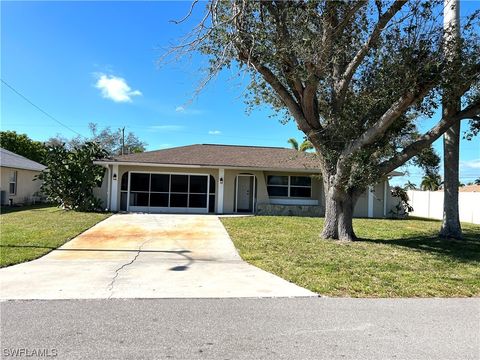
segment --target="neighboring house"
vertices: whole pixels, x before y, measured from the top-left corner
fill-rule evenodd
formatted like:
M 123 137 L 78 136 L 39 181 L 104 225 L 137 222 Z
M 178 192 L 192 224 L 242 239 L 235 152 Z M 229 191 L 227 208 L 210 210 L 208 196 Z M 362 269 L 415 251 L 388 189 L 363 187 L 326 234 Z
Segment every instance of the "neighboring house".
M 104 202 L 105 207 L 113 211 L 199 213 L 246 213 L 320 216 L 324 214 L 324 192 L 317 161 L 314 154 L 301 152 L 288 148 L 200 144 L 120 156 L 94 162 L 107 168 L 106 174 L 101 189 L 96 189 L 96 193 Z M 384 217 L 389 215 L 391 209 L 396 203 L 390 196 L 388 178 L 360 197 L 355 209 L 354 215 L 360 217 Z
M 480 193 L 480 185 L 464 185 L 466 186 L 459 187 L 459 192 L 471 192 Z
M 35 176 L 45 169 L 45 166 L 29 159 L 2 148 L 0 148 L 0 203 L 3 205 L 29 204 L 35 201 L 41 186 L 41 180 L 35 180 Z

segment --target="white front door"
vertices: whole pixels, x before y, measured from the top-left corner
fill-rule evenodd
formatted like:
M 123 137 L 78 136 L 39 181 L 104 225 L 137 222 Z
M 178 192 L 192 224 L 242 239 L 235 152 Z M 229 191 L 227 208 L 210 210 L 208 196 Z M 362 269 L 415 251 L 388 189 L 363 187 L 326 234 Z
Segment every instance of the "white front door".
M 253 212 L 254 190 L 254 176 L 246 175 L 238 175 L 237 178 L 237 203 L 236 210 L 240 212 Z

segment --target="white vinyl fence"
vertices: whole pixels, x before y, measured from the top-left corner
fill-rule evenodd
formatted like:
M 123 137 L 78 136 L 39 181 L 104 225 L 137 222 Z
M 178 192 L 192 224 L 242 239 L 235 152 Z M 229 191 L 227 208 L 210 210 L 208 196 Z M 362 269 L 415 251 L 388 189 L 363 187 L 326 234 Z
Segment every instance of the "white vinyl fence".
M 410 200 L 409 203 L 413 207 L 414 211 L 409 214 L 412 216 L 439 219 L 443 219 L 443 205 L 444 191 L 429 191 L 409 190 L 408 195 Z M 480 224 L 480 192 L 459 192 L 459 209 L 460 221 L 465 222 Z

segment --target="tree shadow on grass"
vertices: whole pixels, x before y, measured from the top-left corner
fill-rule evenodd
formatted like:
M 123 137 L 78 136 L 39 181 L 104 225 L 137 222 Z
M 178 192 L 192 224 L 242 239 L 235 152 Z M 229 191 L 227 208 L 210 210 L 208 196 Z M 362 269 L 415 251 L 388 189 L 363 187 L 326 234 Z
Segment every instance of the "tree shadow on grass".
M 50 208 L 54 206 L 54 205 L 46 203 L 41 203 L 39 204 L 32 205 L 18 206 L 1 206 L 0 209 L 0 213 L 2 214 L 6 214 L 16 212 L 31 210 L 36 211 L 41 210 L 45 208 Z
M 458 261 L 469 263 L 480 263 L 480 234 L 478 231 L 464 230 L 464 239 L 460 240 L 452 239 L 447 239 L 441 238 L 436 235 L 423 235 L 393 239 L 358 239 L 362 242 L 382 244 L 396 246 L 406 247 L 414 250 L 431 253 L 436 255 L 449 257 Z

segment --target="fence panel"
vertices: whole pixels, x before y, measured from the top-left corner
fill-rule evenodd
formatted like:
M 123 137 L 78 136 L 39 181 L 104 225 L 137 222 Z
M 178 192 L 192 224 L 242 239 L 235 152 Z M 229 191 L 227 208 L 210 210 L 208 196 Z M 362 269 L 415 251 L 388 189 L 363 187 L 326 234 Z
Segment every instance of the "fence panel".
M 409 190 L 408 194 L 410 201 L 410 205 L 413 207 L 414 211 L 410 213 L 413 216 L 437 219 L 443 219 L 443 205 L 444 191 L 429 191 Z M 459 209 L 460 221 L 480 224 L 480 193 L 476 192 L 459 192 Z

